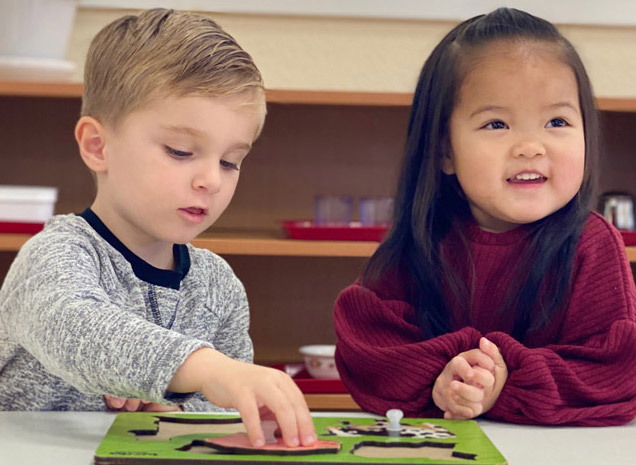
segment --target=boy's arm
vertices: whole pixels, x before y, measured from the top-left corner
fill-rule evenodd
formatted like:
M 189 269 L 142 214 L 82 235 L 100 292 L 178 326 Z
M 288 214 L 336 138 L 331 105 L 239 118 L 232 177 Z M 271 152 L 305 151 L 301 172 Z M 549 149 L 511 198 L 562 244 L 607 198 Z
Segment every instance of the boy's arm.
M 252 342 L 249 333 L 250 317 L 247 297 L 243 285 L 226 262 L 217 257 L 213 285 L 218 296 L 218 304 L 212 311 L 222 315 L 220 325 L 206 340 L 211 343 L 216 350 L 233 359 L 252 364 L 254 354 Z M 223 410 L 227 409 L 215 406 L 205 399 L 203 395 L 195 394 L 182 404 L 184 411 L 209 411 L 218 409 Z M 222 285 L 218 282 L 221 276 Z
M 105 292 L 99 279 L 97 262 L 101 259 L 98 253 L 88 245 L 70 235 L 64 235 L 50 240 L 37 236 L 23 247 L 8 274 L 0 294 L 0 319 L 3 327 L 13 340 L 40 362 L 48 372 L 59 377 L 85 394 L 135 397 L 159 403 L 165 402 L 166 387 L 181 364 L 191 353 L 207 344 L 161 328 L 130 312 L 121 310 Z
M 390 408 L 400 408 L 406 415 L 421 416 L 440 416 L 441 412 L 432 401 L 432 389 L 437 378 L 451 359 L 457 355 L 477 347 L 481 335 L 476 329 L 468 327 L 461 330 L 423 341 L 420 330 L 414 322 L 414 311 L 409 303 L 397 300 L 383 300 L 372 291 L 355 284 L 343 290 L 336 302 L 334 316 L 335 328 L 338 339 L 336 358 L 339 372 L 346 387 L 358 404 L 365 410 L 383 415 Z

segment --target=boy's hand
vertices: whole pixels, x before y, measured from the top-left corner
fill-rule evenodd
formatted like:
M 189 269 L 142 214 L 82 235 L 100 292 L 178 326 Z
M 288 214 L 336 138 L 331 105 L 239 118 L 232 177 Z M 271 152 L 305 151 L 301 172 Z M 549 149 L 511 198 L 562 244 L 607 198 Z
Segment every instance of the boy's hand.
M 484 412 L 484 403 L 487 396 L 487 389 L 491 389 L 495 382 L 495 363 L 492 357 L 479 349 L 472 350 L 461 353 L 449 361 L 442 372 L 437 378 L 433 388 L 432 395 L 434 402 L 444 413 L 444 419 L 466 419 L 473 418 Z
M 213 349 L 205 348 L 193 352 L 180 367 L 167 388 L 174 392 L 187 392 L 198 391 L 203 393 L 209 401 L 219 406 L 234 408 L 240 413 L 250 441 L 254 446 L 259 447 L 265 444 L 263 431 L 260 424 L 261 420 L 275 418 L 281 431 L 285 444 L 290 447 L 312 444 L 316 439 L 313 422 L 302 393 L 288 375 L 279 370 L 246 363 L 234 360 Z
M 507 380 L 508 372 L 505 362 L 497 346 L 486 338 L 482 337 L 480 340 L 480 350 L 494 361 L 494 375 L 495 381 L 493 385 L 484 388 L 483 413 L 489 411 L 495 404 Z
M 124 411 L 133 412 L 137 411 L 156 412 L 163 412 L 182 411 L 181 407 L 159 404 L 139 399 L 127 398 L 122 398 L 104 395 L 104 400 L 108 409 L 114 411 Z

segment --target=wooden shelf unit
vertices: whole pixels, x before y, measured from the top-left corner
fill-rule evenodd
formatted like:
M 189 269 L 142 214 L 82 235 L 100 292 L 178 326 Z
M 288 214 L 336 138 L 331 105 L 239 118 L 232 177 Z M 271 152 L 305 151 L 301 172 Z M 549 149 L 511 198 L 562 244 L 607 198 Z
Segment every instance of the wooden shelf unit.
M 273 256 L 322 257 L 370 257 L 378 246 L 378 242 L 358 241 L 328 241 L 306 240 L 294 240 L 278 238 L 248 236 L 243 238 L 241 233 L 225 233 L 225 236 L 205 235 L 201 236 L 192 241 L 193 246 L 210 250 L 220 255 Z M 0 251 L 15 252 L 32 236 L 27 234 L 0 234 Z
M 199 237 L 191 242 L 194 246 L 210 250 L 220 255 L 271 256 L 313 257 L 370 257 L 377 248 L 378 242 L 352 241 L 320 241 L 249 237 L 241 237 L 239 232 L 236 237 L 216 237 L 212 235 Z M 0 251 L 7 252 L 16 252 L 32 236 L 27 234 L 0 234 Z M 636 246 L 627 246 L 626 251 L 629 261 L 636 263 Z
M 408 92 L 367 92 L 345 91 L 267 89 L 267 102 L 272 103 L 296 104 L 339 105 L 388 106 L 411 106 L 413 94 Z M 79 82 L 53 82 L 7 81 L 0 80 L 0 96 L 48 97 L 80 98 L 82 94 L 83 84 Z M 636 98 L 610 98 L 598 97 L 597 104 L 600 111 L 636 112 Z
M 307 343 L 335 343 L 332 315 L 333 304 L 339 292 L 354 281 L 377 246 L 371 242 L 295 241 L 282 238 L 281 220 L 312 218 L 313 195 L 324 193 L 347 194 L 356 197 L 393 195 L 401 162 L 412 94 L 404 93 L 267 90 L 268 115 L 264 130 L 245 163 L 234 199 L 213 229 L 195 240 L 194 244 L 220 254 L 227 260 L 245 285 L 250 303 L 252 319 L 250 332 L 254 343 L 257 362 L 269 364 L 302 360 L 296 348 Z M 80 111 L 82 83 L 49 83 L 0 81 L 0 108 L 6 116 L 0 128 L 2 145 L 0 184 L 51 185 L 59 188 L 56 213 L 80 212 L 90 204 L 94 195 L 94 181 L 78 156 L 72 130 Z M 601 191 L 624 191 L 636 197 L 636 156 L 636 99 L 599 98 L 605 147 L 600 181 Z M 30 236 L 0 234 L 0 283 L 19 248 Z M 636 247 L 626 247 L 629 259 L 636 264 Z

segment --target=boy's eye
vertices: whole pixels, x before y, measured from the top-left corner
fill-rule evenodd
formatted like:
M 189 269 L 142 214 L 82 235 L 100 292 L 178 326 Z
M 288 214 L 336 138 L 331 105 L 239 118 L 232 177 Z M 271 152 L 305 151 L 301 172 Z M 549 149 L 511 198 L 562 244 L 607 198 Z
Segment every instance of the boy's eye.
M 506 129 L 507 127 L 506 123 L 500 120 L 496 120 L 488 123 L 484 126 L 482 126 L 486 129 Z
M 560 118 L 553 118 L 547 123 L 546 127 L 564 127 L 568 126 L 568 124 L 564 119 Z
M 231 170 L 239 171 L 239 166 L 236 164 L 225 160 L 221 160 L 220 163 L 223 168 Z
M 178 158 L 184 158 L 192 155 L 192 153 L 178 150 L 175 149 L 166 145 L 167 146 L 164 146 L 165 150 L 168 154 Z

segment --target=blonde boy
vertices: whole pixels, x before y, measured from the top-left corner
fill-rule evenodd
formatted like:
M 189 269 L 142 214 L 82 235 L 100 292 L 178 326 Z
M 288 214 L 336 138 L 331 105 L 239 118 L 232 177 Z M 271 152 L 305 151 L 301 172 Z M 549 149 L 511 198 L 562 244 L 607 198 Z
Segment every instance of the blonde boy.
M 253 349 L 248 333 L 249 317 L 245 289 L 224 260 L 210 252 L 186 244 L 214 223 L 232 199 L 242 163 L 263 125 L 265 113 L 264 91 L 260 73 L 247 53 L 213 21 L 201 16 L 159 8 L 116 20 L 98 33 L 88 52 L 82 113 L 74 131 L 82 159 L 97 178 L 97 194 L 92 206 L 80 215 L 57 215 L 19 253 L 0 291 L 0 408 L 16 410 L 210 410 L 221 407 L 239 410 L 253 444 L 263 444 L 259 417 L 275 415 L 288 446 L 313 443 L 316 435 L 304 399 L 290 378 L 277 370 L 252 365 Z

